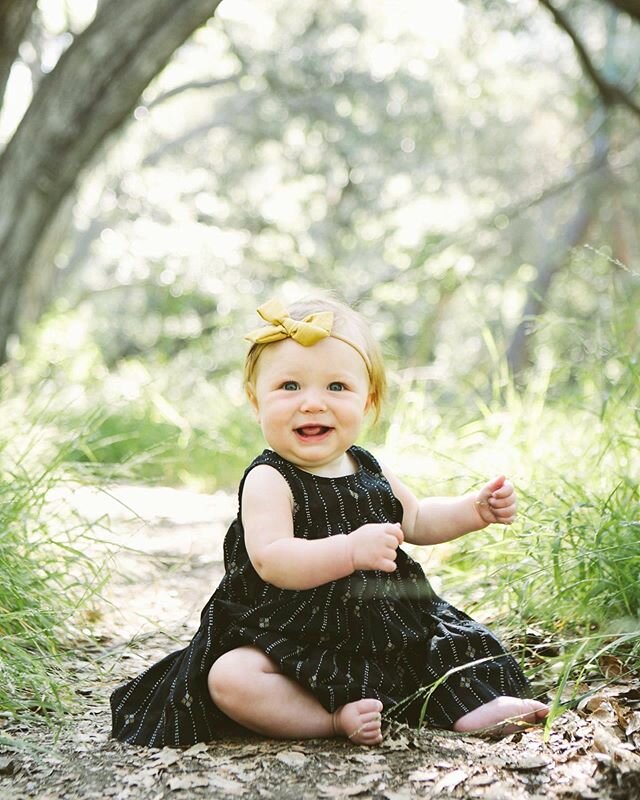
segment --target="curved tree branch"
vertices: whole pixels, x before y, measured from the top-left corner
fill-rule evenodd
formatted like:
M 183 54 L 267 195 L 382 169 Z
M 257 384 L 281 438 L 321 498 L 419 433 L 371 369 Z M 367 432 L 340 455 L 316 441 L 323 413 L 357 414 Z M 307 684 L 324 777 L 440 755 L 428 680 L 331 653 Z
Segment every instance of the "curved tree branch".
M 617 104 L 625 106 L 640 118 L 640 105 L 632 98 L 630 94 L 618 85 L 607 80 L 596 68 L 589 54 L 585 44 L 565 13 L 548 0 L 539 0 L 539 3 L 551 13 L 556 23 L 571 39 L 582 67 L 596 88 L 604 105 L 609 106 Z
M 537 276 L 528 290 L 528 295 L 520 322 L 514 332 L 507 351 L 507 361 L 513 376 L 520 374 L 528 362 L 529 354 L 530 334 L 536 319 L 542 312 L 553 280 L 565 264 L 572 250 L 584 242 L 596 215 L 603 194 L 611 185 L 612 176 L 608 165 L 609 139 L 607 133 L 603 131 L 597 137 L 594 146 L 593 164 L 596 169 L 594 176 L 585 188 L 581 203 L 559 232 L 557 238 L 547 244 L 546 251 L 537 262 Z
M 180 85 L 161 93 L 156 96 L 146 104 L 147 109 L 151 109 L 161 104 L 170 99 L 187 91 L 216 88 L 231 83 L 237 83 L 241 76 L 241 73 L 235 73 L 224 78 L 214 79 L 203 81 L 191 81 Z
M 23 293 L 38 245 L 64 199 L 72 190 L 82 170 L 94 156 L 107 137 L 129 117 L 145 87 L 165 66 L 176 49 L 215 12 L 219 0 L 135 0 L 111 0 L 100 7 L 95 19 L 74 41 L 61 57 L 53 71 L 44 78 L 13 137 L 0 157 L 0 341 L 0 363 L 5 359 L 7 338 L 13 332 Z
M 142 159 L 141 166 L 148 167 L 156 164 L 167 155 L 177 151 L 182 151 L 187 143 L 207 134 L 211 130 L 230 125 L 249 107 L 259 99 L 258 94 L 252 90 L 243 95 L 239 95 L 234 100 L 233 107 L 224 109 L 220 112 L 216 112 L 210 119 L 200 123 L 187 130 L 178 137 L 162 143 Z
M 0 0 L 0 106 L 4 95 L 6 86 L 12 65 L 18 54 L 19 48 L 28 27 L 37 4 L 37 0 Z

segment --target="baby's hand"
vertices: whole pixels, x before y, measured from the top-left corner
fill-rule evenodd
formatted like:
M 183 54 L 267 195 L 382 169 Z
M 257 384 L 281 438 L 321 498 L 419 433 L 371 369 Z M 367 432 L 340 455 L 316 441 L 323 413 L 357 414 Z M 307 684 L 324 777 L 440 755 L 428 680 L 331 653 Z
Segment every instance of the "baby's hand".
M 403 533 L 399 523 L 372 523 L 364 525 L 350 533 L 347 537 L 348 546 L 354 570 L 380 570 L 386 572 L 393 572 L 397 568 L 395 563 L 397 547 L 403 542 Z
M 475 502 L 476 509 L 481 518 L 486 525 L 493 523 L 511 524 L 515 518 L 517 502 L 513 485 L 503 476 L 498 476 L 484 486 L 477 494 Z

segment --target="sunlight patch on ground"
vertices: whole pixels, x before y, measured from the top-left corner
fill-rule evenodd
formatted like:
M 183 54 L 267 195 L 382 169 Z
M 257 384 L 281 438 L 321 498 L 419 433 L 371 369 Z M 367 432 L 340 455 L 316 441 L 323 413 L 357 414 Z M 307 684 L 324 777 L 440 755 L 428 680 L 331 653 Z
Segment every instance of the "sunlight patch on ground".
M 142 520 L 150 523 L 164 521 L 177 525 L 201 524 L 220 520 L 223 515 L 230 522 L 236 511 L 236 496 L 220 491 L 213 494 L 204 494 L 182 489 L 158 486 L 117 485 L 104 489 L 82 486 L 74 492 L 72 502 L 77 511 L 87 520 L 94 521 L 106 516 L 115 521 L 127 521 Z
M 102 635 L 122 641 L 134 639 L 159 630 L 174 631 L 183 627 L 186 632 L 196 625 L 199 613 L 223 575 L 223 543 L 225 534 L 237 511 L 237 496 L 232 493 L 203 494 L 183 489 L 129 485 L 117 485 L 102 489 L 82 485 L 65 498 L 79 516 L 90 524 L 96 560 L 106 559 L 110 577 L 102 595 L 99 628 Z M 131 597 L 131 586 L 136 585 L 135 597 Z

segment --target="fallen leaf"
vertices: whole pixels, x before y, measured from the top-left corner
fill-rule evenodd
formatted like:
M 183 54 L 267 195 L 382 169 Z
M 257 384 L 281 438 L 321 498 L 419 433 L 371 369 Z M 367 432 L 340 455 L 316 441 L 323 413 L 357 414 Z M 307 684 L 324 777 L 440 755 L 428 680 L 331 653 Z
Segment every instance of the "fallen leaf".
M 172 791 L 184 790 L 199 787 L 209 786 L 211 780 L 203 775 L 194 774 L 192 775 L 188 774 L 172 778 L 167 781 L 167 787 Z
M 599 660 L 599 665 L 605 677 L 609 680 L 622 676 L 626 671 L 623 662 L 617 657 L 610 655 L 602 655 Z
M 593 719 L 594 730 L 593 743 L 593 747 L 596 751 L 612 756 L 616 750 L 620 747 L 621 743 L 619 739 L 611 733 L 609 729 L 597 721 Z
M 254 745 L 246 745 L 228 753 L 227 756 L 234 759 L 243 758 L 250 758 L 264 755 L 264 749 Z
M 198 785 L 208 785 L 215 788 L 223 790 L 234 795 L 241 795 L 245 793 L 245 787 L 240 783 L 232 779 L 227 779 L 220 776 L 210 776 L 206 783 L 202 784 L 195 784 Z
M 157 770 L 152 768 L 153 769 L 145 769 L 130 773 L 124 776 L 123 781 L 125 784 L 133 786 L 141 786 L 148 789 L 156 783 L 158 778 L 158 774 Z
M 485 786 L 496 783 L 496 776 L 492 774 L 486 773 L 483 773 L 473 776 L 467 781 L 470 786 Z
M 319 794 L 324 797 L 343 798 L 341 797 L 355 796 L 366 793 L 368 789 L 360 785 L 343 786 L 325 785 L 319 785 L 317 788 Z
M 365 753 L 363 754 L 353 754 L 349 756 L 349 760 L 353 762 L 357 762 L 365 765 L 376 764 L 381 761 L 385 761 L 385 756 L 381 754 L 375 753 Z
M 432 791 L 434 795 L 446 789 L 453 789 L 468 778 L 468 774 L 466 770 L 459 769 L 455 769 L 447 774 L 436 783 Z
M 627 721 L 627 724 L 625 728 L 625 735 L 630 736 L 634 733 L 640 731 L 640 712 L 635 711 L 632 712 Z
M 581 711 L 585 711 L 594 712 L 599 709 L 601 705 L 607 701 L 606 695 L 601 694 L 593 694 L 580 701 L 577 708 Z
M 304 766 L 308 759 L 304 753 L 294 750 L 285 750 L 276 754 L 276 759 L 290 767 L 298 769 Z
M 439 777 L 440 773 L 437 769 L 433 768 L 427 770 L 422 770 L 418 769 L 413 772 L 408 776 L 408 780 L 418 782 L 426 782 L 435 780 Z
M 183 753 L 180 751 L 169 747 L 165 747 L 152 756 L 153 760 L 159 761 L 164 767 L 168 767 L 174 764 L 182 758 Z
M 183 752 L 183 756 L 196 756 L 208 752 L 208 746 L 205 742 L 201 742 L 192 746 Z

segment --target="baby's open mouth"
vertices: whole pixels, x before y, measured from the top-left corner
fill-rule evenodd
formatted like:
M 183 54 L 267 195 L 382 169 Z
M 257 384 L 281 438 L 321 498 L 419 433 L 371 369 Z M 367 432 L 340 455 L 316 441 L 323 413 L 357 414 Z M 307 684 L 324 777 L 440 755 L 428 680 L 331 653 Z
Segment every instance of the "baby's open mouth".
M 325 435 L 332 429 L 328 426 L 316 425 L 306 425 L 295 429 L 295 431 L 302 439 L 310 439 L 320 437 Z

